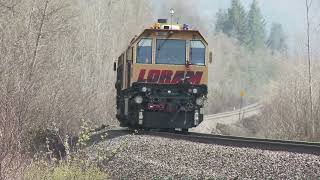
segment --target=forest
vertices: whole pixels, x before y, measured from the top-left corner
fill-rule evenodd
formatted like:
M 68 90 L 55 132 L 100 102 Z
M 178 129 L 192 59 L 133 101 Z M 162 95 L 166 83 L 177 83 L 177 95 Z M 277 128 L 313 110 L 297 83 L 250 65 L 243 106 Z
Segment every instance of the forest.
M 33 161 L 31 157 L 39 151 L 46 151 L 46 134 L 54 134 L 62 142 L 68 137 L 76 136 L 91 128 L 95 128 L 102 125 L 117 126 L 115 115 L 115 75 L 112 69 L 112 64 L 126 47 L 132 38 L 144 29 L 149 27 L 159 18 L 167 18 L 169 9 L 174 8 L 181 22 L 189 23 L 193 29 L 199 29 L 207 39 L 213 52 L 213 62 L 209 67 L 209 92 L 206 113 L 211 114 L 232 110 L 239 107 L 241 90 L 245 92 L 244 105 L 259 102 L 264 105 L 260 116 L 254 119 L 256 127 L 256 136 L 267 138 L 312 141 L 320 141 L 320 82 L 318 44 L 313 43 L 320 39 L 318 26 L 320 19 L 315 18 L 310 21 L 314 8 L 320 5 L 306 0 L 305 30 L 294 44 L 294 49 L 288 41 L 288 35 L 280 22 L 267 22 L 261 11 L 258 1 L 253 0 L 249 8 L 245 8 L 241 0 L 230 0 L 230 8 L 222 9 L 212 16 L 199 17 L 200 10 L 195 8 L 191 1 L 183 3 L 178 0 L 161 3 L 161 13 L 154 11 L 156 2 L 144 0 L 0 0 L 0 161 L 0 179 L 11 179 L 25 177 L 25 171 Z M 104 176 L 98 173 L 99 178 Z

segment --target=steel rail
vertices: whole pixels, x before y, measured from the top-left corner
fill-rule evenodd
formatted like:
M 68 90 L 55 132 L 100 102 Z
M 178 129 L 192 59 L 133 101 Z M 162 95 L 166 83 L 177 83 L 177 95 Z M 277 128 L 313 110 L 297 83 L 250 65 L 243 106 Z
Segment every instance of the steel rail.
M 138 131 L 140 132 L 137 134 L 156 136 L 167 138 L 175 139 L 179 139 L 189 141 L 201 143 L 212 144 L 227 146 L 245 148 L 251 148 L 263 150 L 277 151 L 281 151 L 297 153 L 308 154 L 320 155 L 320 143 L 305 142 L 299 141 L 274 140 L 272 139 L 263 139 L 233 136 L 215 135 L 196 133 L 190 133 L 186 134 L 178 133 L 165 132 L 153 131 Z

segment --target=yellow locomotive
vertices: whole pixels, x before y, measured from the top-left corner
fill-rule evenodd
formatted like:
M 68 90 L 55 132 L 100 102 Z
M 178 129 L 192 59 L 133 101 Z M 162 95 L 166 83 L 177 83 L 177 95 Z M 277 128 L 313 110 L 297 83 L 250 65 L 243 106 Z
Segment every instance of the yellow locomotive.
M 188 25 L 170 24 L 164 19 L 160 19 L 152 28 L 146 29 L 138 36 L 132 40 L 126 51 L 122 53 L 117 62 L 114 63 L 114 69 L 117 73 L 117 79 L 115 85 L 117 92 L 117 117 L 122 127 L 156 129 L 172 129 L 179 128 L 186 131 L 202 122 L 204 110 L 203 109 L 207 94 L 208 72 L 208 63 L 211 62 L 212 55 L 208 50 L 208 45 L 206 41 L 199 31 L 193 30 L 189 30 Z

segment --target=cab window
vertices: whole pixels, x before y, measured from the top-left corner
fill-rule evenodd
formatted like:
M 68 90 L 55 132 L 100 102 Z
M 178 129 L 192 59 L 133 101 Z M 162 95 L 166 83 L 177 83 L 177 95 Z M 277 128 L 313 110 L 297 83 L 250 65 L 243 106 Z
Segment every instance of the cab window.
M 205 65 L 205 46 L 202 41 L 198 40 L 192 40 L 194 41 L 190 41 L 190 63 L 194 65 Z
M 141 39 L 139 43 L 138 42 L 137 51 L 137 56 L 136 61 L 137 63 L 146 64 L 151 64 L 152 62 L 152 39 Z

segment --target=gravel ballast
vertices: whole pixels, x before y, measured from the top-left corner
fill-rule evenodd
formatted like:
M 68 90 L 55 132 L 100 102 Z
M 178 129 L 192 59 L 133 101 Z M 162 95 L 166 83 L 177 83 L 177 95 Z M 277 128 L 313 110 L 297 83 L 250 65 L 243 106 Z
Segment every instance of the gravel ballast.
M 236 178 L 243 179 L 250 179 L 254 178 L 259 179 L 316 179 L 320 178 L 320 157 L 315 155 L 291 153 L 287 152 L 273 151 L 225 146 L 192 142 L 181 140 L 145 135 L 124 135 L 106 140 L 89 148 L 90 157 L 96 158 L 95 149 L 103 149 L 108 152 L 116 152 L 113 157 L 103 163 L 103 169 L 114 179 L 211 179 L 221 178 L 224 179 Z

